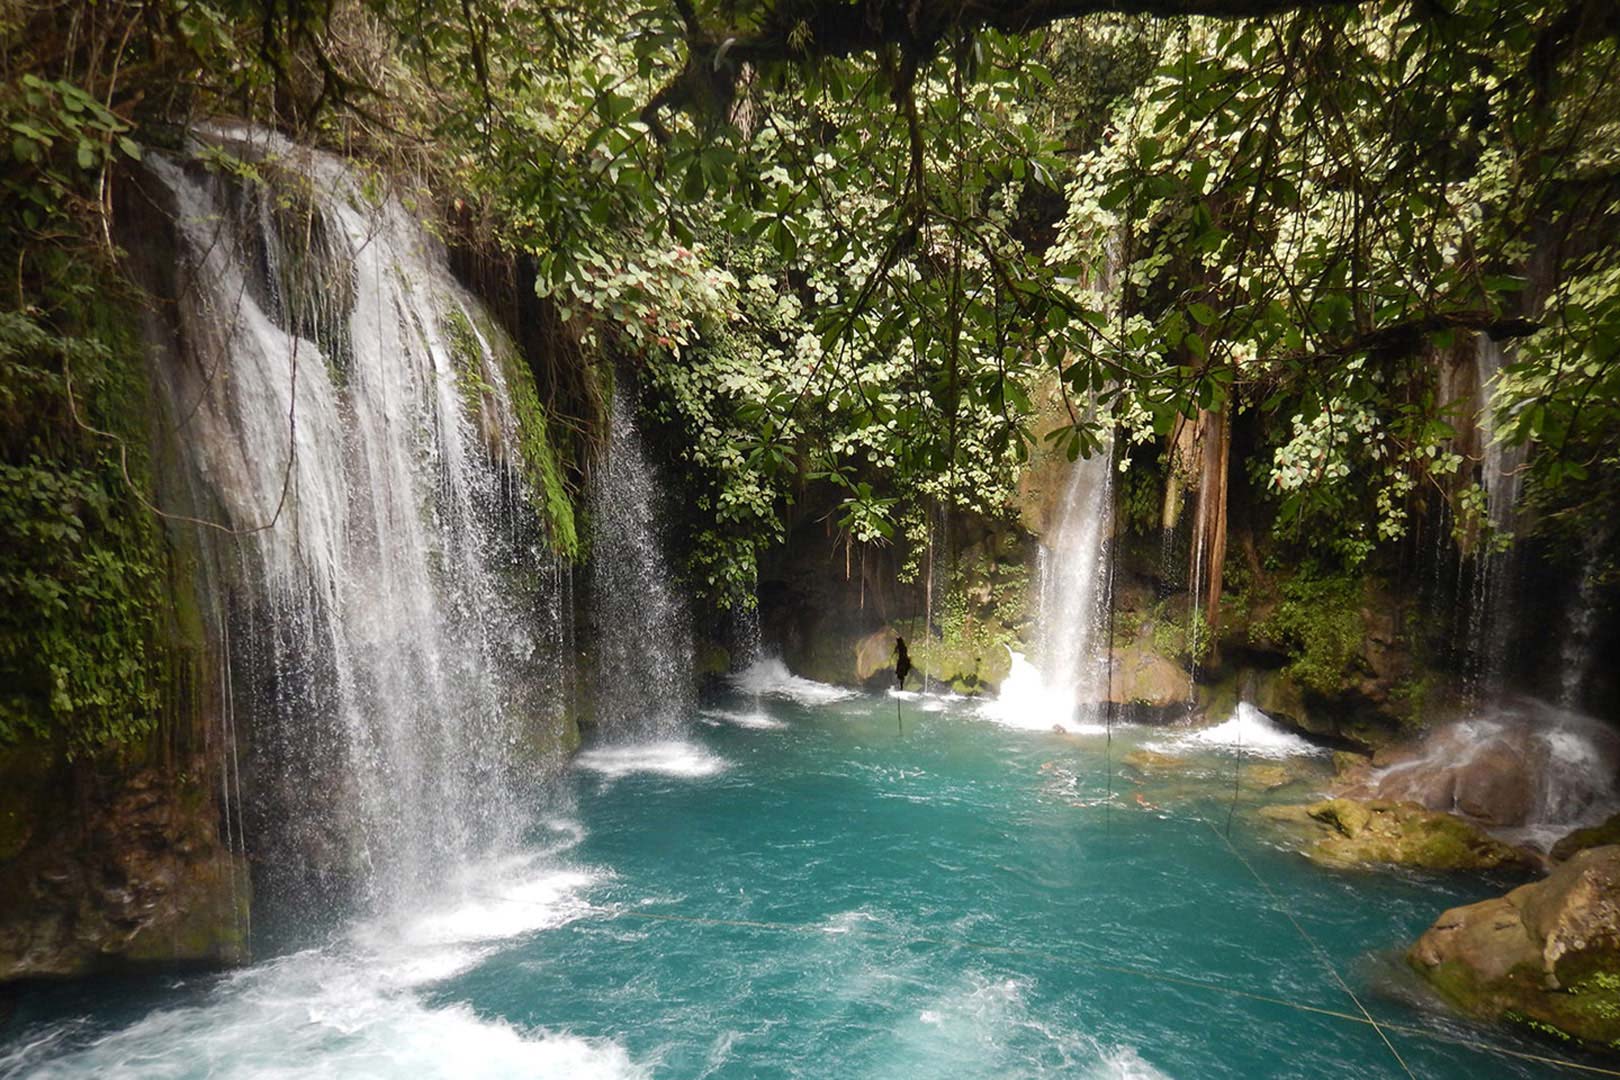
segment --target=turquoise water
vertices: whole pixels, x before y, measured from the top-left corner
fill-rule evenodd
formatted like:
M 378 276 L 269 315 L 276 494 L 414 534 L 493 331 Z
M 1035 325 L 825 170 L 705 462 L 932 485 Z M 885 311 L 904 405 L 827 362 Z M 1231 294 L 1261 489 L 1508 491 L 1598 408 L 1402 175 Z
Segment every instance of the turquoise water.
M 1501 879 L 1322 872 L 1283 848 L 1252 811 L 1262 796 L 1242 787 L 1228 842 L 1233 752 L 1148 728 L 1079 737 L 1006 729 L 965 703 L 900 701 L 905 731 L 897 734 L 895 698 L 843 698 L 795 682 L 790 695 L 739 696 L 704 710 L 679 742 L 589 749 L 535 829 L 532 849 L 475 868 L 446 888 L 443 908 L 349 927 L 331 939 L 226 976 L 85 983 L 25 993 L 0 1047 L 0 1073 L 49 1076 L 1014 1077 L 1403 1077 L 1407 1073 L 1333 972 L 1369 1010 L 1413 1074 L 1426 1079 L 1579 1075 L 1464 1044 L 1543 1054 L 1549 1048 L 1451 1018 L 1427 1003 L 1398 954 L 1443 908 L 1502 892 Z M 1304 800 L 1325 773 L 1325 762 L 1281 743 L 1267 752 L 1301 779 L 1267 798 Z M 1119 758 L 1142 743 L 1191 757 L 1197 768 L 1165 778 L 1139 775 Z

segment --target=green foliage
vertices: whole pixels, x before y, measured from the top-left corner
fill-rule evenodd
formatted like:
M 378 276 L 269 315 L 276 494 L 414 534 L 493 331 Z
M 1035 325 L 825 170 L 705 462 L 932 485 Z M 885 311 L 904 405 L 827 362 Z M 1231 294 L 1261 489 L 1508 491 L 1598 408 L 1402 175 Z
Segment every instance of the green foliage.
M 1309 569 L 1304 569 L 1280 585 L 1281 600 L 1273 613 L 1255 628 L 1255 634 L 1288 647 L 1291 658 L 1286 671 L 1303 686 L 1322 694 L 1340 693 L 1358 655 L 1363 637 L 1361 609 L 1363 585 L 1359 578 L 1342 575 L 1320 575 Z
M 1163 491 L 1160 479 L 1150 468 L 1128 468 L 1121 476 L 1116 487 L 1116 510 L 1126 531 L 1139 536 L 1156 537 L 1160 532 Z
M 0 172 L 0 187 L 7 195 L 4 217 L 11 227 L 34 234 L 71 227 L 69 219 L 93 190 L 96 177 L 119 158 L 138 160 L 142 151 L 129 135 L 132 128 L 83 88 L 65 80 L 48 80 L 27 72 L 12 86 L 0 92 L 0 119 L 9 135 L 7 168 Z
M 1252 416 L 1251 475 L 1281 536 L 1351 569 L 1391 550 L 1445 499 L 1468 547 L 1485 535 L 1475 477 L 1457 436 L 1478 419 L 1442 377 L 1482 330 L 1520 339 L 1492 393 L 1496 437 L 1534 443 L 1528 488 L 1537 528 L 1570 544 L 1620 508 L 1620 463 L 1611 434 L 1620 422 L 1620 246 L 1614 26 L 1562 0 L 1379 1 L 1222 20 L 1106 14 L 1009 35 L 985 6 L 918 8 L 926 34 L 844 49 L 817 38 L 845 9 L 825 2 L 527 4 L 255 5 L 229 0 L 162 0 L 152 5 L 91 5 L 82 18 L 83 49 L 5 66 L 7 224 L 16 236 L 93 235 L 109 164 L 132 157 L 135 109 L 170 122 L 224 106 L 386 161 L 447 196 L 472 238 L 528 258 L 576 344 L 638 368 L 680 457 L 693 585 L 722 604 L 751 593 L 758 552 L 780 537 L 782 508 L 814 476 L 836 493 L 839 528 L 860 542 L 915 545 L 936 507 L 1006 516 L 1018 467 L 1041 441 L 1073 457 L 1098 451 L 1115 425 L 1143 444 L 1206 408 Z M 551 437 L 581 418 L 544 414 L 539 393 L 519 406 L 555 542 L 571 550 L 569 497 Z M 6 19 L 21 41 L 68 10 L 48 2 Z M 1121 485 L 1127 527 L 1149 527 L 1148 484 Z M 1030 400 L 1055 382 L 1067 408 L 1053 431 Z
M 0 743 L 33 737 L 74 754 L 89 753 L 145 735 L 153 728 L 164 675 L 162 647 L 162 551 L 153 519 L 132 495 L 117 448 L 74 427 L 67 404 L 70 374 L 78 408 L 94 419 L 118 418 L 120 428 L 139 421 L 144 403 L 138 356 L 93 336 L 61 336 L 25 315 L 0 311 L 0 415 L 6 420 L 5 455 L 0 464 L 0 687 Z M 143 476 L 144 461 L 136 454 L 131 471 Z
M 1151 624 L 1151 648 L 1158 655 L 1185 663 L 1198 663 L 1207 658 L 1214 641 L 1201 609 L 1195 605 L 1188 610 L 1184 619 L 1172 612 L 1172 600 L 1168 598 L 1154 604 L 1147 616 Z

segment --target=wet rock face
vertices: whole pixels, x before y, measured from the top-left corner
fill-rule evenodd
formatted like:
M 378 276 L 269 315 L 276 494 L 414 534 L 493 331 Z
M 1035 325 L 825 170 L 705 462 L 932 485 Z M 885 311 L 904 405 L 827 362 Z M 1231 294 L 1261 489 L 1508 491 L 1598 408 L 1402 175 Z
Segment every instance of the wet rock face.
M 1612 1046 L 1620 1037 L 1620 845 L 1580 851 L 1544 880 L 1516 888 L 1505 896 L 1450 910 L 1441 915 L 1408 951 L 1408 962 L 1456 1007 L 1474 1016 L 1514 1020 L 1593 1044 Z
M 40 778 L 13 789 L 4 813 L 13 820 L 30 822 L 27 834 L 0 864 L 0 979 L 71 976 L 113 968 L 236 964 L 248 960 L 248 877 L 245 863 L 220 843 L 217 802 L 193 779 L 201 770 L 142 768 L 121 776 L 103 777 L 87 766 L 49 768 L 35 758 L 27 768 L 7 769 L 7 774 Z
M 1342 868 L 1394 865 L 1433 870 L 1479 870 L 1528 865 L 1530 859 L 1524 852 L 1498 841 L 1473 824 L 1446 813 L 1429 810 L 1414 803 L 1337 798 L 1310 805 L 1265 807 L 1261 812 L 1266 818 L 1293 826 L 1305 833 L 1304 855 L 1320 865 Z
M 1457 812 L 1494 829 L 1541 826 L 1555 829 L 1553 836 L 1613 807 L 1616 775 L 1620 772 L 1620 736 L 1592 719 L 1536 702 L 1524 701 L 1502 706 L 1436 731 L 1415 748 L 1374 760 L 1381 768 L 1350 794 L 1417 803 L 1429 809 Z

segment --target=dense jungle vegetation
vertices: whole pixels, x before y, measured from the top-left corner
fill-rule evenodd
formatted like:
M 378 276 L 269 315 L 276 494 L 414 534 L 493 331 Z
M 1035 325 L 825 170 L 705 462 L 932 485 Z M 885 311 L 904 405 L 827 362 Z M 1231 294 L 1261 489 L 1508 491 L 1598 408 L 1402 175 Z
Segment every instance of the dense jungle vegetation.
M 1603 581 L 1615 577 L 1620 475 L 1620 11 L 1604 0 L 1025 0 L 1007 3 L 872 0 L 681 0 L 666 4 L 367 0 L 110 0 L 11 4 L 0 18 L 0 178 L 0 413 L 4 419 L 0 538 L 0 737 L 64 724 L 68 745 L 92 749 L 142 730 L 162 681 L 157 627 L 143 599 L 159 572 L 130 291 L 118 288 L 117 191 L 146 154 L 178 148 L 187 126 L 214 117 L 245 119 L 354 156 L 457 248 L 481 254 L 542 300 L 551 368 L 540 389 L 576 492 L 595 415 L 575 368 L 618 363 L 636 369 L 668 444 L 681 447 L 691 586 L 717 605 L 751 602 L 757 555 L 783 535 L 785 506 L 811 486 L 835 490 L 847 543 L 920 546 L 936 509 L 1009 516 L 1020 466 L 1035 449 L 1114 456 L 1122 473 L 1152 476 L 1135 498 L 1145 529 L 1196 488 L 1208 615 L 1214 617 L 1224 575 L 1226 476 L 1240 470 L 1261 492 L 1277 540 L 1327 577 L 1390 561 L 1439 532 L 1466 552 L 1504 544 L 1486 515 L 1478 458 L 1489 440 L 1527 445 L 1524 522 L 1558 557 L 1596 559 Z M 1445 372 L 1483 333 L 1507 348 L 1483 426 Z M 251 176 L 252 166 L 215 151 L 213 166 Z

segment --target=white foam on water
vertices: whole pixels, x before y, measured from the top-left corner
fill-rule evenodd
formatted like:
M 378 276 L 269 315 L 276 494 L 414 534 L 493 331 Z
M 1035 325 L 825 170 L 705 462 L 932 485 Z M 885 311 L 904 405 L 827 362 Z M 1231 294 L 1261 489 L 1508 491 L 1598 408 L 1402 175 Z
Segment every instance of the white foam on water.
M 768 657 L 756 661 L 747 668 L 730 676 L 732 685 L 742 693 L 765 694 L 789 699 L 808 707 L 852 699 L 859 696 L 856 691 L 808 679 L 792 674 L 780 658 Z
M 995 698 L 983 700 L 978 709 L 979 715 L 1008 727 L 1023 730 L 1049 732 L 1061 728 L 1064 733 L 1081 734 L 1103 733 L 1108 727 L 1094 721 L 1093 717 L 1100 703 L 1082 703 L 1077 700 L 1075 686 L 1067 683 L 1049 684 L 1039 669 L 1022 654 L 1009 649 L 1011 667 Z
M 648 1076 L 619 1043 L 541 1029 L 525 1030 L 501 1020 L 481 1018 L 465 1003 L 431 1008 L 372 963 L 326 950 L 312 950 L 258 965 L 223 981 L 201 1005 L 155 1011 L 133 1025 L 47 1059 L 4 1061 L 45 1079 L 108 1076 L 137 1078 L 228 1077 L 250 1078 L 551 1077 L 584 1080 L 616 1080 Z M 62 1046 L 43 1044 L 46 1053 Z
M 96 1076 L 145 1077 L 546 1077 L 615 1080 L 649 1075 L 619 1043 L 481 1017 L 463 1002 L 430 1007 L 418 996 L 421 988 L 469 971 L 498 950 L 502 940 L 563 925 L 594 910 L 584 897 L 602 873 L 559 865 L 543 855 L 528 854 L 470 865 L 449 888 L 453 900 L 415 917 L 360 923 L 341 942 L 260 963 L 221 979 L 196 1005 L 154 1011 L 130 1026 L 83 1043 L 83 1022 L 55 1025 L 0 1058 L 0 1072 L 55 1078 Z M 547 823 L 575 842 L 584 832 L 575 822 Z
M 699 712 L 700 719 L 715 725 L 722 724 L 754 730 L 776 730 L 788 727 L 784 722 L 774 718 L 762 710 L 749 712 L 715 709 L 704 709 Z
M 1123 1080 L 1164 1080 L 1164 1075 L 1142 1060 L 1131 1046 L 1105 1046 L 1088 1034 L 1068 1028 L 1039 1013 L 1028 1000 L 1026 979 L 997 977 L 969 971 L 955 985 L 944 988 L 901 1022 L 894 1032 L 893 1059 L 881 1064 L 878 1074 L 926 1077 L 993 1077 L 1055 1074 Z
M 729 763 L 697 744 L 676 740 L 597 747 L 580 753 L 574 760 L 578 767 L 598 773 L 611 780 L 639 774 L 645 774 L 694 779 L 715 775 L 728 768 Z
M 1150 745 L 1150 749 L 1169 749 L 1182 750 L 1206 748 L 1227 751 L 1240 751 L 1247 755 L 1275 758 L 1325 754 L 1327 750 L 1279 726 L 1252 704 L 1245 702 L 1239 704 L 1231 717 L 1220 724 L 1188 733 L 1174 739 Z
M 917 712 L 942 713 L 955 706 L 970 699 L 954 692 L 940 693 L 902 690 L 890 687 L 886 692 L 888 697 L 900 702 L 913 703 Z
M 583 871 L 558 868 L 525 880 L 496 883 L 475 893 L 465 894 L 461 904 L 417 918 L 403 928 L 403 939 L 412 946 L 452 945 L 504 939 L 555 927 L 587 915 L 593 908 L 581 895 L 598 877 Z
M 350 941 L 381 981 L 392 986 L 411 987 L 442 981 L 472 968 L 496 951 L 501 941 L 565 925 L 596 910 L 587 897 L 590 888 L 609 876 L 599 871 L 556 864 L 547 852 L 490 860 L 464 868 L 444 889 L 445 899 L 422 911 L 359 923 L 350 931 Z M 555 830 L 564 833 L 564 847 L 576 844 L 584 832 L 573 822 L 557 822 Z
M 1123 1046 L 1104 1051 L 1102 1061 L 1088 1074 L 1098 1080 L 1169 1080 L 1168 1075 L 1142 1059 L 1133 1047 Z

